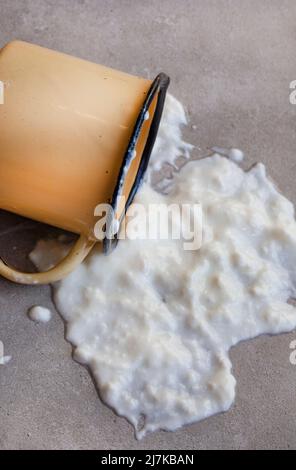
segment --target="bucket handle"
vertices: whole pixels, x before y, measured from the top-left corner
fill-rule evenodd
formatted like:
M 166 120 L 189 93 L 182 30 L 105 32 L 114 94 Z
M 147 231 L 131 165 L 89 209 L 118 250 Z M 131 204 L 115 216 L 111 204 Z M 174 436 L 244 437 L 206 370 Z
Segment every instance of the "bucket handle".
M 72 271 L 83 261 L 95 244 L 96 242 L 83 235 L 80 236 L 67 255 L 55 266 L 44 272 L 32 273 L 27 273 L 19 271 L 8 265 L 0 258 L 0 275 L 9 280 L 15 282 L 22 284 L 46 284 L 58 281 L 62 279 Z

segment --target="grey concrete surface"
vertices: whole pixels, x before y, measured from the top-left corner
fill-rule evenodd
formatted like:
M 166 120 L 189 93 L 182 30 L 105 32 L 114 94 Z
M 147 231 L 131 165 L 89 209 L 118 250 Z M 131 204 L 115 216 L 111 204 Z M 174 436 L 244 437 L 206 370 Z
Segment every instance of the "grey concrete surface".
M 172 78 L 170 90 L 186 105 L 192 126 L 186 132 L 187 138 L 199 147 L 195 151 L 196 157 L 213 145 L 241 147 L 246 153 L 248 166 L 259 160 L 267 164 L 270 174 L 290 199 L 296 204 L 295 169 L 296 138 L 295 133 L 296 106 L 289 104 L 289 83 L 296 78 L 295 47 L 296 1 L 289 0 L 139 0 L 0 0 L 0 47 L 16 37 L 140 75 L 152 77 L 161 70 L 166 71 Z M 37 325 L 26 318 L 26 311 L 33 303 L 53 307 L 49 287 L 26 287 L 14 285 L 2 279 L 0 283 L 0 338 L 12 360 L 7 366 L 0 366 L 0 449 L 201 449 L 296 448 L 296 368 L 289 361 L 291 339 L 296 339 L 296 333 L 274 337 L 262 337 L 235 347 L 231 352 L 237 384 L 237 399 L 230 411 L 171 433 L 157 432 L 138 442 L 134 439 L 132 427 L 101 403 L 88 372 L 71 359 L 71 347 L 64 339 L 63 323 L 57 312 L 49 324 Z M 0 241 L 1 255 L 23 267 L 30 267 L 25 255 L 33 246 L 36 239 L 51 230 L 1 212 L 0 223 Z

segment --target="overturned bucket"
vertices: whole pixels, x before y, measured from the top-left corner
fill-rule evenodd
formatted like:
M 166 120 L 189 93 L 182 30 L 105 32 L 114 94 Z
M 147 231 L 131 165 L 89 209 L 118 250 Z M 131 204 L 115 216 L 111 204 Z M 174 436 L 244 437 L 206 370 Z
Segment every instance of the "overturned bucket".
M 98 204 L 111 203 L 113 216 L 107 218 L 106 234 L 110 232 L 115 222 L 119 225 L 139 186 L 145 172 L 157 133 L 169 80 L 162 72 L 153 81 L 137 77 L 112 69 L 21 41 L 13 41 L 0 50 L 0 80 L 3 84 L 3 99 L 0 108 L 0 208 L 79 234 L 79 238 L 67 256 L 58 264 L 47 272 L 35 273 L 24 273 L 16 270 L 0 260 L 0 274 L 10 280 L 25 284 L 54 282 L 62 278 L 74 269 L 87 255 L 97 241 L 94 232 L 96 218 L 94 210 Z M 107 254 L 116 240 L 116 235 L 103 239 L 103 249 Z

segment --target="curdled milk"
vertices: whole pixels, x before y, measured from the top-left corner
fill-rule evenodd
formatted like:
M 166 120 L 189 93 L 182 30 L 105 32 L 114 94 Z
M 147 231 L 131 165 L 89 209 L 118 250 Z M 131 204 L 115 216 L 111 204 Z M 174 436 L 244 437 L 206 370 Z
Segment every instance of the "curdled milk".
M 184 251 L 181 240 L 121 240 L 115 250 L 108 256 L 102 255 L 98 246 L 79 268 L 55 287 L 55 299 L 57 306 L 67 325 L 67 339 L 73 344 L 76 360 L 90 367 L 103 400 L 134 425 L 137 437 L 141 438 L 149 431 L 160 429 L 174 430 L 185 424 L 193 422 L 228 409 L 234 401 L 236 381 L 231 372 L 229 348 L 240 341 L 265 333 L 281 333 L 296 328 L 296 309 L 286 301 L 296 295 L 296 225 L 292 204 L 280 193 L 266 176 L 265 167 L 260 163 L 246 173 L 234 162 L 218 154 L 188 163 L 175 176 L 167 195 L 158 193 L 146 181 L 136 195 L 136 202 L 143 204 L 203 203 L 203 242 L 200 250 Z M 179 155 L 188 157 L 191 146 L 183 142 L 180 128 L 186 121 L 183 107 L 173 98 L 169 96 L 149 170 L 159 170 L 164 162 L 173 163 Z M 39 242 L 32 257 L 40 269 L 48 265 L 50 256 L 45 242 Z M 241 155 L 236 151 L 234 157 L 239 160 Z M 48 259 L 42 262 L 45 251 Z

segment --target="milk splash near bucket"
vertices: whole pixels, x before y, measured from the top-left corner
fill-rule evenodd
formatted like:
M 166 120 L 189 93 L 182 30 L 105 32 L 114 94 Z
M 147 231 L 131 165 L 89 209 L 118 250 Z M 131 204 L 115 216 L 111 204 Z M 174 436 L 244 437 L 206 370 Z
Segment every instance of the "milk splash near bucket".
M 0 196 L 0 208 L 80 234 L 78 239 L 68 255 L 57 265 L 46 272 L 36 273 L 21 273 L 0 260 L 0 274 L 13 281 L 26 284 L 51 282 L 61 279 L 83 260 L 97 241 L 94 230 L 96 220 L 94 211 L 97 204 L 109 203 L 113 209 L 113 216 L 108 218 L 108 226 L 119 225 L 138 188 L 146 169 L 157 133 L 169 80 L 165 74 L 159 74 L 153 82 L 34 45 L 19 41 L 13 41 L 0 50 L 0 78 L 3 90 L 3 103 L 0 107 L 0 173 L 1 177 Z M 104 251 L 108 252 L 117 239 L 112 235 L 103 240 Z M 125 203 L 118 205 L 118 196 L 124 197 Z M 107 226 L 106 233 L 111 234 Z

